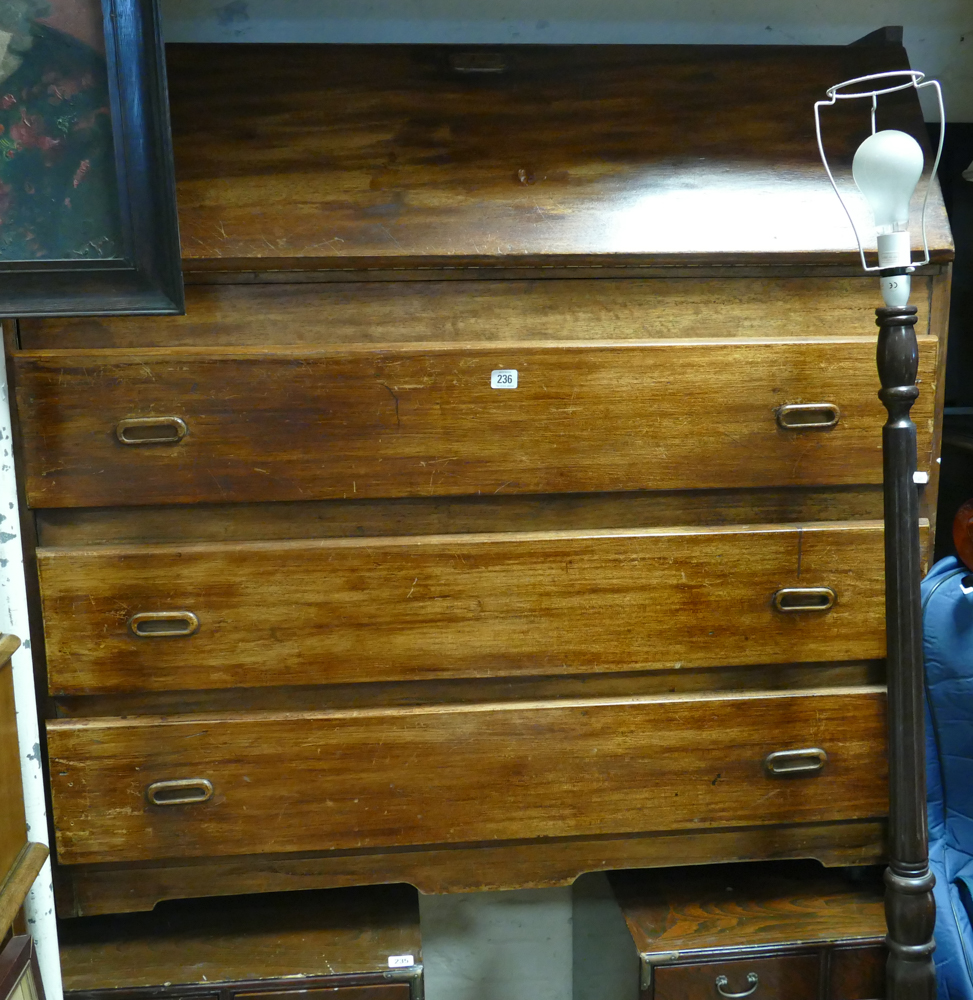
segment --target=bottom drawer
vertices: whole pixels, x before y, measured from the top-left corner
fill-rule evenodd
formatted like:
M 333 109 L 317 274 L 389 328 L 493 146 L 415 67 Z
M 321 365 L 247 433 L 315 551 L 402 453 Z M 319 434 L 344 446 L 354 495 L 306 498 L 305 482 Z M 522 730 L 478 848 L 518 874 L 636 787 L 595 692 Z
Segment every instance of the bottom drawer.
M 295 713 L 57 720 L 47 724 L 58 859 L 67 864 L 491 841 L 870 818 L 887 812 L 885 689 L 861 688 L 675 696 Z M 772 754 L 806 750 L 814 753 L 772 758 Z
M 820 959 L 816 954 L 766 958 L 754 960 L 729 960 L 674 967 L 660 966 L 655 973 L 654 1000 L 701 1000 L 752 997 L 756 1000 L 818 1000 Z

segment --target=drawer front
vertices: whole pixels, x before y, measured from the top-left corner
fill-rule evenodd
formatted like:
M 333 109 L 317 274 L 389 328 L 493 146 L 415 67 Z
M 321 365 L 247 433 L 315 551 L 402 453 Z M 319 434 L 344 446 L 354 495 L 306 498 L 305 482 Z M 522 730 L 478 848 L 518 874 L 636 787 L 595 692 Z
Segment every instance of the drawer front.
M 37 507 L 454 495 L 880 483 L 883 410 L 877 398 L 873 340 L 863 338 L 814 342 L 738 342 L 403 350 L 205 352 L 192 350 L 21 353 L 16 360 L 17 398 L 24 433 L 28 502 Z M 921 468 L 929 466 L 937 342 L 926 336 L 922 341 L 920 374 L 923 390 L 915 408 Z M 781 408 L 821 403 L 815 412 Z
M 816 953 L 769 958 L 729 960 L 674 967 L 661 966 L 654 971 L 654 1000 L 718 1000 L 722 996 L 751 997 L 755 1000 L 818 1000 L 821 959 Z
M 880 1000 L 886 996 L 886 972 L 887 950 L 881 942 L 862 947 L 838 947 L 832 952 L 830 962 L 830 983 L 829 1000 Z
M 885 695 L 879 687 L 772 694 L 646 698 L 271 714 L 58 720 L 47 724 L 58 857 L 61 863 L 122 862 L 166 858 L 384 847 L 824 821 L 883 816 L 887 809 Z M 817 770 L 774 775 L 764 762 L 772 752 L 822 748 L 828 757 Z
M 523 676 L 643 669 L 881 658 L 885 652 L 882 525 L 874 522 L 717 529 L 523 533 L 144 546 L 38 549 L 50 689 L 55 695 L 490 676 Z M 775 594 L 785 607 L 806 606 L 811 610 L 777 610 Z

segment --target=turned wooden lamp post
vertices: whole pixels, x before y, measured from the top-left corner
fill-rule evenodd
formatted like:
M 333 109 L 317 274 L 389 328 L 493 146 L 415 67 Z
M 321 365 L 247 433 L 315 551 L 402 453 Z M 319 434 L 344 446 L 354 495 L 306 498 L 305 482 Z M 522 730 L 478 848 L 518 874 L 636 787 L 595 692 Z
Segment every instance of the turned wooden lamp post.
M 889 864 L 885 874 L 888 959 L 887 976 L 889 1000 L 932 1000 L 937 992 L 933 960 L 935 908 L 932 891 L 935 879 L 929 869 L 926 807 L 919 518 L 917 460 L 916 428 L 909 413 L 919 391 L 916 385 L 918 350 L 915 330 L 917 308 L 908 304 L 912 270 L 930 261 L 925 229 L 925 208 L 942 151 L 944 116 L 941 89 L 937 81 L 923 81 L 923 73 L 907 70 L 863 76 L 834 86 L 814 108 L 817 139 L 825 169 L 854 229 L 864 270 L 877 273 L 885 306 L 876 310 L 878 328 L 877 364 L 881 387 L 879 396 L 889 415 L 883 429 L 886 609 L 890 787 Z M 858 148 L 853 161 L 853 179 L 871 210 L 877 233 L 878 265 L 869 266 L 852 210 L 839 191 L 823 149 L 820 109 L 851 98 L 871 101 L 871 133 Z M 913 261 L 909 228 L 910 202 L 924 168 L 923 152 L 914 138 L 899 130 L 876 130 L 876 110 L 880 96 L 907 89 L 932 87 L 938 99 L 941 126 L 938 149 L 922 205 L 923 260 Z

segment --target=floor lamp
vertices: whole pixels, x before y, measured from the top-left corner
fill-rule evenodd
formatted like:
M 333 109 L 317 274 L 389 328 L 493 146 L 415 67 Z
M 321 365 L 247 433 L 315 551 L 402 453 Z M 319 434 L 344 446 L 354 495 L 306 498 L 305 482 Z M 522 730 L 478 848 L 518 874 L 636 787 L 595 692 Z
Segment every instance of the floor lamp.
M 890 795 L 889 862 L 885 875 L 888 960 L 887 991 L 888 1000 L 933 1000 L 937 991 L 933 964 L 935 909 L 932 891 L 935 879 L 929 868 L 926 806 L 919 519 L 917 484 L 926 478 L 917 472 L 916 428 L 909 413 L 919 391 L 916 385 L 918 350 L 915 330 L 917 307 L 908 305 L 912 270 L 930 261 L 925 225 L 926 205 L 942 152 L 944 116 L 941 86 L 917 71 L 905 70 L 870 75 L 836 84 L 814 107 L 817 141 L 826 172 L 855 232 L 864 271 L 877 273 L 885 306 L 876 310 L 878 330 L 877 360 L 881 400 L 889 414 L 883 432 L 886 609 Z M 852 175 L 874 218 L 878 256 L 878 266 L 869 266 L 852 210 L 839 191 L 824 151 L 821 129 L 821 110 L 846 99 L 871 101 L 871 133 L 855 152 Z M 925 164 L 919 142 L 903 131 L 876 128 L 878 97 L 912 88 L 932 88 L 938 100 L 941 126 L 939 146 L 922 205 L 923 260 L 913 261 L 909 228 L 910 205 Z

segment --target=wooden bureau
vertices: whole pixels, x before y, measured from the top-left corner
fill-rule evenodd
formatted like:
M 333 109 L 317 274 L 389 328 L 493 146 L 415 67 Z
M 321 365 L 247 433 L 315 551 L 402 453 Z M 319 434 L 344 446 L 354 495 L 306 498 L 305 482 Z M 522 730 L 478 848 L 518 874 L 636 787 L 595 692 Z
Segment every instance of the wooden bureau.
M 145 909 L 166 898 L 407 880 L 426 892 L 565 884 L 586 870 L 810 856 L 834 865 L 881 860 L 886 816 L 881 408 L 874 366 L 876 281 L 859 273 L 850 230 L 816 157 L 810 106 L 832 82 L 907 64 L 897 44 L 842 48 L 171 46 L 167 54 L 188 307 L 184 318 L 78 317 L 4 323 L 18 417 L 17 459 L 35 552 L 35 656 L 45 665 L 47 748 L 55 832 L 59 907 L 64 915 Z M 951 239 L 937 190 L 929 223 L 932 263 L 916 274 L 921 392 L 916 408 L 926 553 L 933 538 Z M 868 123 L 841 107 L 826 128 L 841 179 Z M 887 123 L 922 134 L 918 105 L 894 95 Z

